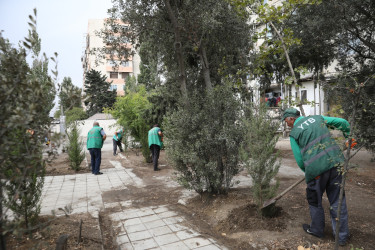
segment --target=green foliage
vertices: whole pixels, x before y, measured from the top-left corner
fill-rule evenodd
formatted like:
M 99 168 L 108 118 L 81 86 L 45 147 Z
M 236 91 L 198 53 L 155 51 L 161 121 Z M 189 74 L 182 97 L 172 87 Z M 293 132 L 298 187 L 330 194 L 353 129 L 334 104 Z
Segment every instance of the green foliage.
M 1 176 L 10 181 L 4 184 L 4 190 L 8 197 L 8 199 L 2 200 L 3 205 L 11 209 L 15 217 L 15 221 L 21 221 L 25 223 L 26 228 L 28 228 L 36 218 L 40 211 L 40 198 L 41 198 L 44 181 L 45 165 L 42 159 L 41 147 L 36 148 L 35 145 L 40 145 L 35 134 L 32 136 L 24 131 L 20 130 L 14 130 L 9 133 L 19 143 L 13 144 L 11 150 L 7 153 L 11 153 L 3 163 L 2 167 L 5 171 L 3 176 Z M 19 159 L 20 156 L 26 158 L 22 159 Z
M 242 140 L 242 134 L 243 130 L 240 122 L 241 106 L 229 86 L 216 86 L 206 97 L 196 92 L 189 105 L 183 105 L 179 107 L 177 111 L 167 116 L 164 121 L 164 129 L 166 151 L 169 157 L 178 173 L 179 182 L 186 187 L 200 193 L 207 191 L 211 193 L 226 193 L 231 185 L 231 180 L 239 171 L 239 146 Z
M 111 108 L 116 100 L 116 90 L 111 91 L 109 90 L 111 83 L 106 81 L 107 77 L 103 75 L 98 71 L 92 69 L 86 74 L 85 85 L 86 97 L 84 102 L 87 107 L 87 113 L 89 117 L 97 113 L 102 113 L 104 108 Z
M 125 82 L 126 82 L 125 94 L 129 92 L 137 92 L 138 88 L 137 84 L 137 80 L 135 76 L 129 76 L 127 77 Z
M 280 168 L 279 155 L 278 151 L 275 154 L 275 146 L 278 139 L 276 132 L 279 124 L 278 122 L 274 123 L 269 115 L 265 106 L 257 107 L 255 106 L 249 111 L 249 115 L 245 122 L 246 132 L 244 141 L 241 147 L 241 157 L 253 181 L 253 185 L 252 189 L 255 201 L 260 211 L 264 202 L 274 196 L 278 186 L 278 181 L 275 186 L 271 182 L 277 174 Z
M 61 114 L 61 110 L 59 109 L 57 110 L 56 110 L 54 114 L 54 118 L 60 118 Z
M 84 108 L 78 107 L 73 107 L 73 108 L 65 112 L 66 119 L 66 123 L 68 127 L 71 124 L 76 121 L 83 120 L 87 118 L 87 114 L 86 113 L 83 109 Z
M 331 99 L 331 102 L 340 104 L 340 116 L 342 116 L 346 119 L 350 119 L 353 114 L 354 109 L 355 110 L 354 119 L 355 124 L 351 124 L 351 133 L 360 145 L 365 147 L 375 153 L 375 128 L 372 123 L 375 119 L 375 83 L 374 72 L 362 71 L 360 75 L 355 78 L 344 76 L 339 77 L 337 81 L 326 86 L 326 90 Z M 368 75 L 372 73 L 374 75 Z
M 69 126 L 69 130 L 67 134 L 69 142 L 67 149 L 67 150 L 69 157 L 70 166 L 73 170 L 78 171 L 80 170 L 80 166 L 85 157 L 84 148 L 84 144 L 82 140 L 79 135 L 80 133 L 79 131 L 77 122 L 74 122 Z
M 118 119 L 117 123 L 122 127 L 124 127 L 136 141 L 140 142 L 142 149 L 142 154 L 146 162 L 150 162 L 150 151 L 148 147 L 148 130 L 150 129 L 151 125 L 146 122 L 146 111 L 150 108 L 150 104 L 147 98 L 147 93 L 145 87 L 142 85 L 140 85 L 137 92 L 134 92 L 127 90 L 127 94 L 123 97 L 118 97 L 112 109 L 106 111 L 111 113 L 114 118 Z
M 115 0 L 106 28 L 102 33 L 104 40 L 111 45 L 111 55 L 122 54 L 125 58 L 134 51 L 123 45 L 124 38 L 135 47 L 140 46 L 140 53 L 143 64 L 139 66 L 143 72 L 137 80 L 145 85 L 148 90 L 152 89 L 161 84 L 159 77 L 162 73 L 166 81 L 174 84 L 179 88 L 179 92 L 194 91 L 198 88 L 203 88 L 222 84 L 221 80 L 228 75 L 242 79 L 245 76 L 236 74 L 239 69 L 246 64 L 247 57 L 250 46 L 249 26 L 246 19 L 239 16 L 224 0 L 194 1 L 169 1 L 171 9 L 166 4 L 159 1 L 136 0 L 122 1 Z M 125 27 L 117 21 L 119 18 L 130 26 Z M 120 33 L 119 37 L 113 38 L 113 31 Z M 183 89 L 182 82 L 186 82 L 187 88 Z M 104 47 L 104 52 L 109 52 Z M 219 74 L 219 68 L 223 69 Z
M 81 93 L 82 91 L 80 87 L 74 86 L 70 77 L 64 77 L 63 81 L 61 84 L 61 90 L 59 94 L 60 102 L 60 106 L 62 106 L 64 113 L 64 115 L 66 111 L 70 110 L 75 107 L 80 108 L 82 107 L 81 102 Z
M 10 225 L 20 225 L 21 220 L 28 229 L 33 219 L 37 216 L 40 210 L 40 201 L 44 179 L 45 167 L 42 155 L 42 142 L 50 122 L 49 113 L 52 108 L 55 91 L 53 80 L 48 74 L 48 60 L 45 54 L 40 55 L 40 40 L 36 28 L 35 16 L 30 16 L 29 33 L 19 48 L 14 48 L 9 41 L 0 33 L 0 109 L 1 116 L 0 137 L 0 217 L 0 231 L 4 232 L 17 230 L 21 229 Z M 15 216 L 15 220 L 11 222 L 7 220 L 6 213 L 8 209 L 12 210 Z M 26 58 L 29 54 L 32 64 L 28 64 Z M 57 53 L 51 60 L 56 61 Z M 0 240 L 3 244 L 2 234 Z
M 362 141 L 362 145 L 371 150 L 375 150 L 374 144 L 375 140 L 373 127 L 371 123 L 375 116 L 374 111 L 374 80 L 375 54 L 374 39 L 368 35 L 374 33 L 374 28 L 375 2 L 370 0 L 361 1 L 339 0 L 323 1 L 318 5 L 310 5 L 300 9 L 292 16 L 289 26 L 301 40 L 302 46 L 291 51 L 300 62 L 310 69 L 314 69 L 317 74 L 319 84 L 323 86 L 327 94 L 330 107 L 342 107 L 337 114 L 349 120 L 355 109 L 355 124 L 351 124 L 353 134 L 357 141 Z M 331 63 L 335 58 L 338 62 L 339 70 L 335 80 L 327 83 L 325 77 L 319 73 Z M 303 32 L 306 28 L 310 32 Z M 361 83 L 366 83 L 362 87 Z M 332 109 L 331 113 L 336 110 Z

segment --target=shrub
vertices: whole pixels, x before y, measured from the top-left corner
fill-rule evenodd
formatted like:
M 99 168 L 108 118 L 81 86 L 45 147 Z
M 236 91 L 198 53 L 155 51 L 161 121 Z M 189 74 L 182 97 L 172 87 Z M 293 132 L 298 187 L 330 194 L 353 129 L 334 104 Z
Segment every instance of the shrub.
M 206 191 L 213 193 L 226 193 L 230 186 L 233 176 L 239 172 L 238 159 L 239 161 L 239 146 L 242 140 L 242 126 L 240 122 L 241 108 L 240 102 L 236 99 L 229 86 L 218 86 L 205 96 L 199 93 L 192 95 L 188 105 L 180 105 L 177 111 L 169 115 L 164 118 L 164 128 L 166 151 L 174 166 L 178 173 L 178 179 L 181 184 L 187 188 L 192 189 L 199 193 Z
M 79 133 L 77 122 L 73 122 L 70 126 L 69 132 L 67 134 L 69 142 L 67 149 L 69 157 L 70 166 L 73 170 L 78 171 L 80 170 L 80 166 L 85 157 L 84 148 L 83 150 L 84 144 L 80 138 Z
M 3 187 L 8 197 L 5 201 L 5 206 L 11 209 L 15 217 L 16 221 L 23 221 L 27 227 L 36 219 L 40 211 L 40 200 L 44 183 L 45 165 L 42 159 L 41 147 L 35 147 L 35 145 L 41 145 L 35 133 L 32 135 L 21 130 L 14 130 L 10 133 L 17 142 L 20 142 L 13 145 L 11 149 L 8 151 L 9 155 L 3 165 L 5 171 L 4 174 L 5 179 L 9 180 Z M 24 159 L 18 159 L 21 155 Z
M 260 210 L 263 205 L 264 201 L 274 197 L 278 187 L 278 182 L 274 185 L 270 184 L 280 169 L 279 152 L 275 152 L 275 146 L 279 138 L 276 134 L 279 124 L 279 122 L 273 122 L 267 113 L 267 108 L 263 105 L 261 107 L 254 106 L 248 111 L 249 116 L 245 120 L 246 133 L 241 148 L 241 158 L 243 161 L 247 170 L 253 181 L 252 192 L 257 205 Z
M 40 200 L 44 180 L 45 166 L 42 155 L 42 142 L 50 122 L 49 113 L 53 106 L 55 91 L 53 79 L 48 73 L 48 60 L 46 54 L 40 55 L 40 49 L 41 41 L 36 30 L 36 9 L 33 16 L 29 15 L 29 34 L 17 49 L 0 33 L 0 112 L 1 116 L 0 137 L 0 243 L 0 249 L 5 249 L 4 233 L 9 232 L 15 232 L 22 229 L 19 225 L 23 224 L 27 230 L 31 228 L 32 219 L 38 215 L 40 210 Z M 7 218 L 7 209 L 12 209 L 15 218 L 11 221 Z M 51 60 L 56 61 L 57 54 Z M 57 77 L 57 70 L 52 72 Z M 26 58 L 30 59 L 31 63 L 27 62 Z

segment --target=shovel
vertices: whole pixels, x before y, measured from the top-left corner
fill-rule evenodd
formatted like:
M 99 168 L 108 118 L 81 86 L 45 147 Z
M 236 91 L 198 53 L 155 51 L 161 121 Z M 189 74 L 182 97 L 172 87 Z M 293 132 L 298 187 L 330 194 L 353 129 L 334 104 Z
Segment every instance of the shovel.
M 299 184 L 305 180 L 305 177 L 302 178 L 289 187 L 277 196 L 263 203 L 263 207 L 261 208 L 263 209 L 269 206 L 274 204 L 278 200 L 282 197 L 288 192 L 298 185 Z

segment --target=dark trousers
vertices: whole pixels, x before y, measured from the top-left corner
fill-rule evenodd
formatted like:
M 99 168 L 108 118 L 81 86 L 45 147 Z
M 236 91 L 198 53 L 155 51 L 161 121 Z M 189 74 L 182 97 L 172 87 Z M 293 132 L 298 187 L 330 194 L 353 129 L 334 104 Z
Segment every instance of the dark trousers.
M 101 149 L 99 148 L 90 148 L 89 151 L 90 151 L 91 159 L 91 169 L 93 174 L 95 174 L 99 173 L 100 169 L 101 159 Z
M 158 161 L 160 153 L 160 146 L 153 144 L 150 147 L 150 149 L 152 154 L 152 158 L 154 169 L 155 170 L 159 169 L 158 168 Z
M 315 179 L 311 181 L 307 184 L 306 192 L 310 210 L 310 214 L 312 221 L 310 225 L 310 229 L 313 233 L 322 237 L 324 233 L 325 218 L 322 203 L 322 197 L 324 192 L 326 192 L 330 205 L 330 211 L 333 234 L 335 234 L 337 213 L 339 200 L 340 186 L 342 179 L 342 175 L 338 171 L 336 167 L 334 167 L 320 175 L 320 178 Z M 344 194 L 341 210 L 340 224 L 339 235 L 339 242 L 346 242 L 349 235 L 348 222 L 348 215 L 345 196 Z
M 117 145 L 119 148 L 121 153 L 122 151 L 123 153 L 121 142 L 120 140 L 116 141 L 117 140 L 113 139 L 113 154 L 115 155 L 117 151 Z

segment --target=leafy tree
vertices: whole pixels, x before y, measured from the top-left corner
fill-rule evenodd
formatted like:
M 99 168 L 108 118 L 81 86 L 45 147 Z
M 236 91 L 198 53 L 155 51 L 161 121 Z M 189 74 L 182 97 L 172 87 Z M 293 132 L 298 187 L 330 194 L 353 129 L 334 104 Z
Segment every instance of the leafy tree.
M 104 108 L 111 108 L 115 102 L 116 98 L 116 90 L 111 91 L 109 90 L 111 83 L 106 81 L 106 76 L 101 74 L 99 71 L 93 69 L 86 73 L 85 85 L 86 97 L 84 102 L 87 107 L 87 113 L 89 117 L 97 113 L 102 113 Z
M 183 2 L 172 0 L 132 1 L 114 1 L 114 5 L 111 11 L 111 17 L 108 21 L 107 29 L 102 31 L 102 36 L 110 46 L 112 55 L 122 55 L 124 59 L 135 52 L 122 44 L 124 37 L 136 47 L 141 44 L 141 55 L 144 66 L 148 68 L 149 79 L 155 79 L 150 81 L 141 79 L 144 83 L 148 82 L 157 84 L 156 72 L 175 82 L 180 89 L 182 96 L 187 97 L 189 91 L 193 91 L 198 88 L 209 89 L 213 86 L 220 84 L 223 77 L 230 74 L 236 76 L 238 69 L 246 60 L 250 43 L 249 34 L 249 27 L 245 19 L 240 17 L 230 7 L 226 1 L 193 1 Z M 125 26 L 116 20 L 122 19 Z M 120 35 L 114 37 L 113 32 Z
M 252 191 L 259 211 L 266 215 L 271 215 L 274 211 L 273 207 L 267 210 L 261 210 L 264 202 L 269 199 L 275 196 L 278 186 L 278 181 L 275 186 L 271 184 L 278 172 L 280 167 L 279 152 L 275 153 L 275 146 L 279 138 L 276 133 L 279 126 L 279 122 L 273 122 L 267 111 L 265 106 L 254 106 L 247 112 L 249 115 L 245 122 L 246 134 L 241 147 L 241 157 L 253 181 Z
M 87 114 L 86 113 L 83 109 L 83 108 L 78 107 L 74 107 L 66 112 L 66 122 L 68 127 L 70 125 L 76 121 L 83 120 L 87 118 Z
M 199 193 L 207 191 L 211 193 L 226 193 L 230 187 L 232 179 L 239 171 L 239 150 L 243 134 L 243 127 L 240 121 L 241 117 L 241 106 L 239 101 L 232 92 L 230 86 L 215 86 L 212 91 L 206 97 L 202 97 L 199 93 L 191 97 L 191 104 L 187 106 L 180 104 L 178 111 L 173 113 L 166 117 L 163 125 L 165 129 L 164 134 L 166 138 L 165 143 L 168 156 L 172 160 L 174 168 L 178 171 L 178 179 L 181 184 L 187 188 L 192 189 Z
M 70 110 L 75 107 L 79 108 L 82 107 L 81 100 L 81 93 L 82 91 L 80 87 L 74 86 L 70 77 L 64 77 L 64 78 L 61 84 L 61 90 L 59 94 L 60 101 L 60 105 L 62 106 L 64 113 L 69 110 Z
M 118 97 L 112 109 L 108 109 L 105 111 L 111 113 L 114 118 L 118 119 L 117 123 L 121 126 L 125 128 L 125 130 L 130 132 L 130 134 L 136 141 L 140 142 L 142 150 L 142 154 L 146 162 L 151 162 L 150 151 L 148 145 L 148 131 L 152 125 L 148 124 L 145 117 L 146 111 L 150 108 L 150 104 L 147 99 L 147 93 L 145 87 L 142 85 L 140 85 L 137 92 L 126 90 L 127 94 L 122 97 Z
M 350 115 L 354 109 L 353 95 L 353 91 L 359 83 L 367 82 L 361 89 L 359 102 L 355 120 L 356 124 L 355 126 L 356 130 L 353 135 L 369 149 L 375 151 L 374 143 L 375 139 L 368 122 L 375 118 L 374 108 L 373 82 L 375 59 L 375 41 L 373 36 L 375 32 L 374 26 L 375 20 L 373 17 L 375 13 L 375 5 L 373 1 L 365 0 L 367 1 L 354 2 L 346 0 L 342 1 L 324 1 L 319 5 L 312 5 L 299 9 L 293 17 L 290 26 L 296 35 L 301 39 L 302 45 L 299 49 L 295 51 L 297 57 L 302 54 L 309 56 L 302 57 L 306 65 L 310 65 L 317 72 L 336 59 L 338 63 L 337 71 L 337 78 L 329 83 L 327 83 L 324 77 L 317 74 L 318 83 L 324 86 L 331 104 L 334 103 L 339 104 L 342 108 L 344 118 L 349 119 Z M 309 32 L 302 32 L 305 27 L 309 27 Z
M 224 117 L 219 111 L 225 110 L 226 105 L 234 109 L 227 101 L 235 99 L 228 89 L 224 90 L 219 90 L 227 77 L 231 77 L 231 85 L 235 85 L 239 82 L 244 81 L 246 76 L 239 69 L 247 63 L 247 54 L 251 43 L 249 33 L 250 29 L 245 18 L 240 17 L 224 0 L 193 1 L 159 0 L 147 1 L 128 0 L 130 1 L 114 1 L 114 5 L 111 11 L 111 17 L 108 21 L 107 29 L 102 31 L 102 36 L 109 45 L 111 49 L 106 48 L 101 52 L 111 52 L 112 56 L 119 55 L 123 58 L 128 58 L 134 51 L 123 45 L 124 38 L 134 45 L 135 50 L 141 45 L 141 58 L 144 64 L 141 68 L 145 74 L 137 79 L 146 84 L 147 88 L 156 90 L 149 96 L 149 101 L 153 104 L 153 108 L 148 109 L 147 117 L 155 121 L 163 121 L 162 116 L 168 111 L 172 112 L 176 110 L 175 104 L 180 100 L 179 110 L 168 116 L 168 129 L 174 131 L 182 129 L 190 135 L 193 144 L 202 145 L 200 154 L 208 157 L 218 144 L 219 138 L 215 138 L 207 128 L 196 129 L 196 124 L 186 123 L 187 120 L 196 120 L 203 124 L 209 124 L 215 120 L 220 121 L 221 125 L 233 122 L 232 116 Z M 231 158 L 225 152 L 238 153 L 237 149 L 231 145 L 222 146 L 219 152 L 223 152 L 223 158 L 218 157 L 205 159 L 203 163 L 194 160 L 187 165 L 182 162 L 189 162 L 192 155 L 196 155 L 196 148 L 188 146 L 182 154 L 182 149 L 177 147 L 179 142 L 184 144 L 185 134 L 172 132 L 168 139 L 173 141 L 173 148 L 167 149 L 172 151 L 179 150 L 173 160 L 177 170 L 181 171 L 181 175 L 185 177 L 184 167 L 191 168 L 190 163 L 197 163 L 198 179 L 186 177 L 185 181 L 191 181 L 191 187 L 200 192 L 207 190 L 214 192 L 226 192 L 235 171 L 233 165 L 237 158 L 237 154 Z M 225 102 L 217 103 L 213 100 L 213 95 L 220 93 L 225 91 Z M 235 140 L 237 133 L 233 131 L 233 135 L 228 137 L 230 142 Z M 198 104 L 205 107 L 203 116 Z M 223 126 L 216 131 L 224 131 Z M 162 76 L 160 83 L 157 75 Z M 208 167 L 207 171 L 203 170 L 204 166 Z M 202 100 L 210 100 L 207 104 Z M 117 22 L 120 18 L 124 23 Z M 113 37 L 113 33 L 120 34 Z
M 44 138 L 50 121 L 48 112 L 52 109 L 55 90 L 52 77 L 48 75 L 48 60 L 45 54 L 40 55 L 40 39 L 36 30 L 36 9 L 33 16 L 30 15 L 30 29 L 28 35 L 18 48 L 14 48 L 9 41 L 0 34 L 0 111 L 2 115 L 2 120 L 0 128 L 0 143 L 1 147 L 0 158 L 0 249 L 6 249 L 4 237 L 6 232 L 19 232 L 23 230 L 19 225 L 22 221 L 28 230 L 33 219 L 40 213 L 40 200 L 44 179 L 45 166 L 42 155 L 42 142 L 39 138 Z M 11 222 L 7 219 L 7 209 L 13 210 L 15 220 Z M 31 55 L 32 65 L 27 64 L 26 56 Z M 57 53 L 51 60 L 56 61 Z M 55 78 L 58 71 L 53 71 Z
M 140 68 L 140 73 L 137 77 L 138 83 L 144 85 L 148 91 L 149 91 L 161 86 L 161 82 L 160 78 L 158 74 L 158 62 L 159 64 L 158 54 L 151 53 L 152 49 L 152 45 L 151 43 L 147 41 L 143 41 L 141 45 L 139 50 L 139 54 L 141 59 Z

